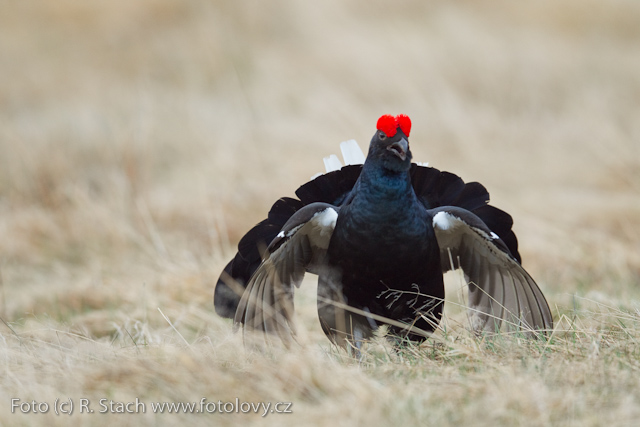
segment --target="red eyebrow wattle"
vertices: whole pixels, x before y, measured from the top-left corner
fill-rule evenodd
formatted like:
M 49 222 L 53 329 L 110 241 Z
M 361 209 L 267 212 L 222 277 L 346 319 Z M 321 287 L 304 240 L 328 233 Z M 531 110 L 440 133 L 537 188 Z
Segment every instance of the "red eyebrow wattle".
M 395 117 L 391 115 L 387 114 L 380 117 L 377 122 L 377 129 L 385 133 L 386 136 L 390 138 L 396 134 L 397 130 L 397 122 Z
M 411 122 L 410 118 L 406 115 L 405 114 L 401 114 L 397 116 L 396 115 L 396 119 L 398 126 L 406 136 L 407 137 L 409 137 L 411 128 Z
M 403 114 L 398 115 L 394 117 L 394 116 L 387 114 L 382 116 L 378 120 L 377 125 L 377 129 L 385 133 L 386 136 L 390 138 L 394 136 L 397 132 L 397 130 L 399 127 L 408 138 L 410 133 L 411 127 L 411 120 L 407 115 Z

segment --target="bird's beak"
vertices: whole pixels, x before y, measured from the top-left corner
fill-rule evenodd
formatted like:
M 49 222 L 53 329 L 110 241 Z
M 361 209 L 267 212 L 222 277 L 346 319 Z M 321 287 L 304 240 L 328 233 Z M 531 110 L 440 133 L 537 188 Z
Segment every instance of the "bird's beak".
M 406 157 L 408 149 L 408 141 L 404 138 L 402 138 L 402 139 L 394 143 L 387 147 L 387 150 L 391 151 L 392 153 L 398 157 L 403 161 L 407 158 Z

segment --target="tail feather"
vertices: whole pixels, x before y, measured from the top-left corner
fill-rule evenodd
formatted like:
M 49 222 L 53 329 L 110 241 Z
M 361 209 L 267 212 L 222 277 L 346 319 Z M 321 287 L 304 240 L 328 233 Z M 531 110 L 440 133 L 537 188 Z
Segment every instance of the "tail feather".
M 477 182 L 464 183 L 462 179 L 456 175 L 448 172 L 442 172 L 434 168 L 413 165 L 411 170 L 413 186 L 419 199 L 427 209 L 431 209 L 442 206 L 455 206 L 464 208 L 474 213 L 494 232 L 502 239 L 513 256 L 521 263 L 521 257 L 518 251 L 518 239 L 512 229 L 513 221 L 509 214 L 489 204 L 490 195 L 484 186 Z
M 339 170 L 318 176 L 317 178 L 302 185 L 295 192 L 304 206 L 314 202 L 322 202 L 332 204 L 337 206 L 341 205 L 345 198 L 349 194 L 358 178 L 362 169 L 362 165 L 348 165 Z
M 238 251 L 235 256 L 224 269 L 217 282 L 214 293 L 214 306 L 217 314 L 222 317 L 233 318 L 240 299 L 249 280 L 260 264 L 262 259 L 262 252 L 276 236 L 290 217 L 304 205 L 299 200 L 287 197 L 283 197 L 276 201 L 269 212 L 267 219 L 263 220 L 246 233 L 238 244 Z
M 453 200 L 451 205 L 461 207 L 470 211 L 486 206 L 489 201 L 489 193 L 483 185 L 477 182 L 470 182 L 465 185 L 454 201 Z

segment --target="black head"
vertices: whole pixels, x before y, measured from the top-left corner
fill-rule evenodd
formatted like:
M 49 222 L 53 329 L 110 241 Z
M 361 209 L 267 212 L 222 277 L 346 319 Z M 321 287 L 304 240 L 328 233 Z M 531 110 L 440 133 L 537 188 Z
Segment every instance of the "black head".
M 371 141 L 367 158 L 367 160 L 374 160 L 382 165 L 382 167 L 391 171 L 400 172 L 408 171 L 411 166 L 412 155 L 409 148 L 408 138 L 411 128 L 411 122 L 408 116 L 404 115 L 393 116 L 389 115 L 383 115 L 378 121 L 377 126 L 377 130 Z

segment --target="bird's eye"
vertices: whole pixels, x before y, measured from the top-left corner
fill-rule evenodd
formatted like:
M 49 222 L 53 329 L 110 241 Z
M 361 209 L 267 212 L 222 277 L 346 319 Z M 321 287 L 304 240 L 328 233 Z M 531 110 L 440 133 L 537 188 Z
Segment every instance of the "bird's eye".
M 385 140 L 387 137 L 386 135 L 383 131 L 379 131 L 378 134 L 379 139 L 381 140 Z

